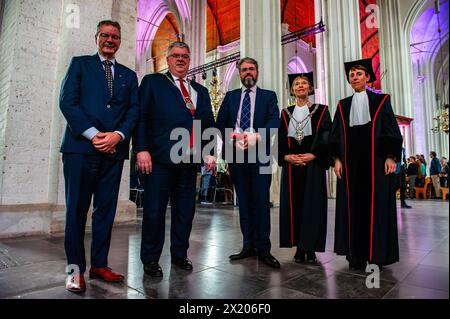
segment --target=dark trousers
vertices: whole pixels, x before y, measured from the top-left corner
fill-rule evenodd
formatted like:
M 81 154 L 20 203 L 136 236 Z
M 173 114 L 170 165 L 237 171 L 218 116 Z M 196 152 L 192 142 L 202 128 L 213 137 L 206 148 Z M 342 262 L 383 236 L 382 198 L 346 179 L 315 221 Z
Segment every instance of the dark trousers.
M 261 174 L 259 168 L 261 167 L 257 164 L 241 163 L 243 164 L 229 164 L 230 175 L 234 185 L 238 199 L 239 205 L 239 209 L 240 225 L 243 236 L 243 249 L 255 248 L 261 253 L 269 252 L 271 247 L 270 236 L 271 227 L 270 222 L 270 192 L 271 174 Z
M 164 164 L 152 162 L 152 172 L 148 175 L 144 175 L 144 201 L 142 231 L 141 252 L 141 259 L 142 263 L 146 264 L 154 261 L 158 261 L 162 252 L 165 238 L 165 220 L 167 205 L 170 198 L 171 210 L 171 256 L 177 258 L 186 258 L 189 245 L 189 240 L 195 209 L 197 164 Z
M 118 160 L 102 155 L 88 155 L 68 153 L 64 153 L 62 158 L 65 182 L 66 204 L 66 214 L 65 237 L 64 243 L 68 264 L 75 264 L 79 266 L 81 274 L 86 271 L 86 264 L 84 244 L 85 228 L 88 210 L 93 196 L 91 258 L 91 265 L 95 267 L 107 267 L 107 260 L 110 244 L 112 228 L 116 211 L 120 182 L 124 160 Z

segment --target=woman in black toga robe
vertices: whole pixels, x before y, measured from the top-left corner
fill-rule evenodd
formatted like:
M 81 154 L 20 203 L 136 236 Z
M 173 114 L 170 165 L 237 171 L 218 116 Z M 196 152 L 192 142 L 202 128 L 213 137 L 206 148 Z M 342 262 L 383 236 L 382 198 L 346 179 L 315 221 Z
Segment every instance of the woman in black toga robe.
M 325 251 L 327 223 L 327 201 L 326 172 L 331 161 L 328 155 L 328 143 L 331 126 L 331 118 L 327 105 L 313 104 L 308 100 L 308 96 L 314 93 L 313 73 L 289 74 L 291 93 L 296 99 L 296 104 L 283 110 L 280 121 L 278 140 L 279 154 L 278 160 L 282 170 L 280 197 L 280 247 L 298 247 L 294 259 L 298 263 L 305 261 L 315 263 L 316 258 L 315 252 L 321 252 Z
M 337 185 L 335 236 L 334 250 L 339 255 L 346 255 L 351 269 L 365 269 L 367 262 L 380 266 L 394 263 L 399 260 L 396 205 L 395 161 L 401 159 L 402 137 L 391 106 L 389 95 L 374 93 L 366 89 L 366 84 L 376 80 L 372 65 L 371 58 L 345 63 L 347 79 L 355 91 L 353 95 L 339 101 L 334 118 L 330 141 L 330 155 L 335 159 L 334 170 L 338 178 Z

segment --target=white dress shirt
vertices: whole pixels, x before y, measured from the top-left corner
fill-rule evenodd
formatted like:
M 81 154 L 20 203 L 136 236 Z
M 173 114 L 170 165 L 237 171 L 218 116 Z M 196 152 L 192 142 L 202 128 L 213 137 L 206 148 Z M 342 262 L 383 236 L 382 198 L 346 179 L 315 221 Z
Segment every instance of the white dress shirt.
M 189 81 L 187 81 L 186 76 L 183 80 L 185 88 L 189 93 L 191 100 L 194 106 L 194 108 L 196 108 L 197 102 L 197 91 L 191 86 Z M 177 80 L 181 78 L 175 76 L 169 72 L 171 75 L 173 80 L 177 87 L 180 91 L 183 98 L 182 90 L 181 92 L 180 82 L 181 81 Z
M 114 80 L 115 65 L 116 61 L 114 57 L 113 59 L 108 60 L 111 62 L 112 62 L 111 69 L 113 77 Z M 103 61 L 107 60 L 100 54 L 98 54 L 100 59 L 102 63 L 103 69 L 105 69 L 105 65 L 103 65 Z
M 290 119 L 288 130 L 288 136 L 295 138 L 296 138 L 296 130 L 295 128 L 297 124 L 295 121 L 300 122 L 307 118 L 310 114 L 309 109 L 307 105 L 302 105 L 304 106 L 296 106 L 291 116 L 296 120 Z M 304 124 L 303 131 L 303 135 L 304 137 L 312 135 L 311 119 L 310 119 L 306 121 L 306 123 L 301 124 L 300 126 L 301 128 Z
M 257 87 L 256 85 L 251 88 L 249 93 L 250 99 L 250 129 L 249 127 L 250 132 L 254 132 L 253 124 L 255 108 L 255 104 Z M 241 95 L 240 104 L 237 116 L 237 118 L 235 126 L 235 131 L 239 133 L 240 127 L 240 121 L 243 102 L 244 96 L 245 96 L 245 92 L 248 88 L 244 87 L 242 89 Z
M 366 90 L 361 92 L 355 92 L 352 98 L 350 113 L 350 127 L 359 125 L 363 125 L 371 121 L 368 96 Z

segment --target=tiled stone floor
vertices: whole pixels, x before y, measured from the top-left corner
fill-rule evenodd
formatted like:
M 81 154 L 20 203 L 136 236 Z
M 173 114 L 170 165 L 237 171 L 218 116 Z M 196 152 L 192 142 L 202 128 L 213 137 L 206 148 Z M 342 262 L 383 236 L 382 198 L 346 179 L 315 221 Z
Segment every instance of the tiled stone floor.
M 41 237 L 0 240 L 0 298 L 90 298 L 101 299 L 108 298 L 213 299 L 223 298 L 238 299 L 284 298 L 288 299 L 345 298 L 408 298 L 449 299 L 449 201 L 407 201 L 414 209 L 398 210 L 400 262 L 384 268 L 380 280 L 380 288 L 366 288 L 366 273 L 361 271 L 349 271 L 345 257 L 337 256 L 332 252 L 334 224 L 334 201 L 330 199 L 328 231 L 327 252 L 318 254 L 319 265 L 304 265 L 293 262 L 294 249 L 278 249 L 278 208 L 272 208 L 272 254 L 278 258 L 282 265 L 280 270 L 272 269 L 258 262 L 256 257 L 230 263 L 227 257 L 241 248 L 241 239 L 237 207 L 202 205 L 197 207 L 190 243 L 189 258 L 194 262 L 194 271 L 188 272 L 171 267 L 169 247 L 170 213 L 168 217 L 165 247 L 160 261 L 165 277 L 157 279 L 145 276 L 139 259 L 140 239 L 140 225 L 114 227 L 109 262 L 110 267 L 126 275 L 126 282 L 122 284 L 110 284 L 95 280 L 87 280 L 87 291 L 83 294 L 74 294 L 64 290 L 65 270 L 65 257 L 62 237 L 45 238 Z M 86 239 L 86 250 L 89 255 L 89 235 Z

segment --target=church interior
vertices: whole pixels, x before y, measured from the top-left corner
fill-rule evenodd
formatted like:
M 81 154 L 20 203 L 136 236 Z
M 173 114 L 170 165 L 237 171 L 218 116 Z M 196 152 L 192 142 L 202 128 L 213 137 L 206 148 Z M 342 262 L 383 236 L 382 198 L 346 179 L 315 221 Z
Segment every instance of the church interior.
M 0 0 L 0 299 L 384 299 L 449 299 L 449 208 L 448 204 L 449 110 L 449 0 L 443 0 L 51 0 L 33 1 Z M 64 289 L 66 260 L 64 250 L 65 196 L 60 146 L 65 124 L 58 102 L 61 83 L 72 56 L 92 55 L 96 49 L 94 38 L 97 22 L 106 19 L 120 22 L 122 43 L 116 60 L 136 72 L 139 82 L 146 74 L 167 72 L 166 51 L 171 42 L 184 41 L 192 48 L 188 77 L 208 88 L 215 118 L 227 91 L 242 87 L 236 63 L 243 57 L 254 57 L 259 63 L 258 86 L 276 92 L 280 111 L 293 103 L 289 89 L 288 74 L 314 71 L 314 91 L 311 99 L 328 106 L 333 118 L 339 100 L 353 93 L 345 78 L 344 62 L 371 57 L 376 79 L 369 87 L 371 91 L 390 94 L 393 110 L 402 135 L 406 174 L 406 208 L 397 193 L 397 218 L 400 261 L 382 269 L 378 288 L 367 288 L 367 271 L 348 269 L 345 256 L 337 256 L 333 250 L 336 197 L 336 177 L 331 169 L 327 172 L 328 216 L 326 251 L 317 254 L 318 264 L 297 264 L 292 259 L 295 249 L 279 248 L 279 231 L 280 170 L 275 162 L 270 190 L 272 254 L 281 262 L 281 270 L 264 267 L 254 257 L 230 263 L 228 256 L 240 247 L 242 240 L 239 226 L 238 205 L 233 187 L 227 180 L 226 168 L 216 176 L 206 178 L 199 170 L 197 181 L 197 205 L 190 239 L 189 258 L 196 264 L 189 274 L 170 266 L 170 206 L 166 216 L 166 242 L 160 262 L 165 272 L 163 278 L 150 278 L 144 274 L 139 254 L 141 238 L 143 189 L 133 161 L 125 161 L 109 255 L 109 266 L 126 275 L 125 283 L 112 284 L 93 279 L 87 281 L 88 290 L 83 294 L 72 294 Z M 432 183 L 429 164 L 431 152 L 435 152 L 441 166 L 438 188 Z M 408 178 L 407 167 L 418 162 L 425 167 L 420 177 Z M 89 220 L 84 244 L 89 253 L 90 225 Z

